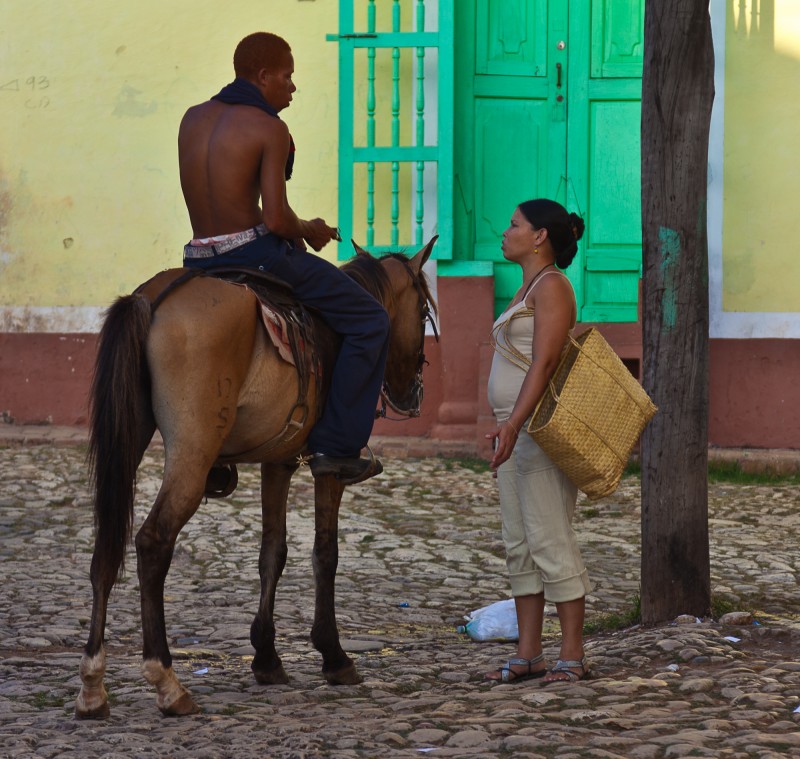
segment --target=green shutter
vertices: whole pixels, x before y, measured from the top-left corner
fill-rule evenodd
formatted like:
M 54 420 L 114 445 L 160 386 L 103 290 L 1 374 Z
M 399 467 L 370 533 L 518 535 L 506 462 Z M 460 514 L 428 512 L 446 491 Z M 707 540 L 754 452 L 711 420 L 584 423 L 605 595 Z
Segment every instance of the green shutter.
M 340 0 L 339 32 L 326 38 L 339 43 L 339 222 L 343 241 L 339 245 L 339 259 L 352 257 L 351 239 L 375 252 L 421 247 L 430 232 L 440 235 L 433 256 L 439 259 L 452 258 L 453 96 L 453 0 L 438 0 L 438 17 L 433 25 L 426 17 L 426 0 Z M 431 111 L 426 99 L 436 97 L 436 130 L 431 134 Z

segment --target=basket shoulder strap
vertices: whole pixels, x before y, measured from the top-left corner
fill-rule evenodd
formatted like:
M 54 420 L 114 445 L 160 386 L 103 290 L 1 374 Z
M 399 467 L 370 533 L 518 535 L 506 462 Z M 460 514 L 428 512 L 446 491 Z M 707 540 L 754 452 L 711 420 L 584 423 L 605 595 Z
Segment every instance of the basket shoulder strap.
M 531 359 L 517 348 L 510 339 L 509 332 L 510 324 L 514 319 L 533 317 L 534 311 L 529 308 L 522 308 L 514 311 L 509 314 L 508 318 L 498 324 L 493 328 L 492 337 L 492 347 L 499 354 L 521 369 L 527 370 L 531 365 Z M 497 339 L 500 334 L 502 334 L 504 344 L 501 344 Z

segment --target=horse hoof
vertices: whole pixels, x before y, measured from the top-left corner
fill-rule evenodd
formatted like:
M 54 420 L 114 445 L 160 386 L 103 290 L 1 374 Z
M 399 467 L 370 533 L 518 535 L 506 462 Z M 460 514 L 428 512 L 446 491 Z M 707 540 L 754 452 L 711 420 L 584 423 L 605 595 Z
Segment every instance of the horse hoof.
M 277 666 L 279 667 L 269 671 L 258 670 L 260 671 L 253 670 L 256 681 L 262 685 L 281 685 L 289 683 L 289 678 L 282 665 Z
M 110 708 L 108 702 L 104 702 L 104 703 L 94 708 L 88 709 L 80 709 L 76 704 L 75 713 L 75 720 L 105 720 L 110 718 Z
M 331 685 L 354 685 L 362 683 L 363 679 L 358 672 L 354 664 L 351 664 L 341 669 L 334 672 L 323 672 L 324 676 L 327 683 Z
M 188 692 L 184 692 L 180 697 L 169 705 L 161 708 L 161 710 L 164 716 L 185 716 L 200 713 L 202 711 Z

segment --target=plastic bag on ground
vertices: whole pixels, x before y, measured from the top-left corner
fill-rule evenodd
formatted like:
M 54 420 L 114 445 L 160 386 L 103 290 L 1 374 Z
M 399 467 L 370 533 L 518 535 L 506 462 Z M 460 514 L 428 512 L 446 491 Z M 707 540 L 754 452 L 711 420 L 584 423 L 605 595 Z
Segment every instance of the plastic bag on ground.
M 465 616 L 467 624 L 458 628 L 460 632 L 464 632 L 472 639 L 478 641 L 515 641 L 519 639 L 519 634 L 515 603 L 513 598 L 488 605 L 478 609 Z

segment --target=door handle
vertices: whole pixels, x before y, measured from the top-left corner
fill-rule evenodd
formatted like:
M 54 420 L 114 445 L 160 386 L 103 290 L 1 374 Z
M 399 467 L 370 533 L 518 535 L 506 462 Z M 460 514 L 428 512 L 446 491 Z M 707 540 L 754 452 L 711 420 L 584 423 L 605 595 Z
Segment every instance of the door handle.
M 557 89 L 561 88 L 562 65 L 559 61 L 559 63 L 556 63 L 557 79 L 556 85 Z

